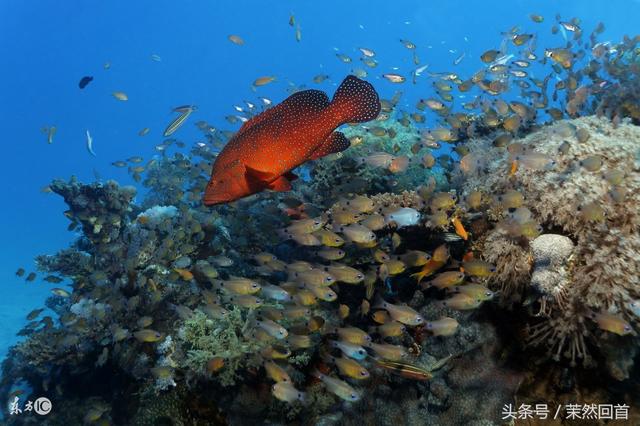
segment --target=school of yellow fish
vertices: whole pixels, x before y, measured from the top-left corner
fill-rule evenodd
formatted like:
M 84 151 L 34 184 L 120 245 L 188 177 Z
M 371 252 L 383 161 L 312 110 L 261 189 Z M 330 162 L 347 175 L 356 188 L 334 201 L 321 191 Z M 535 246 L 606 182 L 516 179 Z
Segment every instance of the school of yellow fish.
M 381 99 L 382 112 L 375 121 L 347 129 L 353 148 L 339 156 L 351 156 L 357 167 L 375 171 L 391 182 L 406 173 L 423 181 L 411 190 L 393 194 L 363 195 L 346 190 L 323 205 L 313 202 L 294 186 L 291 205 L 277 200 L 278 229 L 268 237 L 295 247 L 295 256 L 277 256 L 272 252 L 253 250 L 250 272 L 231 274 L 233 261 L 223 253 L 167 270 L 166 277 L 195 285 L 205 303 L 174 304 L 174 313 L 184 321 L 199 310 L 212 319 L 226 318 L 236 306 L 252 314 L 246 334 L 259 343 L 261 367 L 270 381 L 273 397 L 289 403 L 305 400 L 306 390 L 293 381 L 294 367 L 287 360 L 298 351 L 311 350 L 313 357 L 308 374 L 343 401 L 355 402 L 362 397 L 361 382 L 385 371 L 412 380 L 430 380 L 433 371 L 414 365 L 424 338 L 454 335 L 459 323 L 452 317 L 424 318 L 418 306 L 409 306 L 403 286 L 425 293 L 428 301 L 453 311 L 472 311 L 497 296 L 487 285 L 497 275 L 499 259 L 490 262 L 477 244 L 483 220 L 515 240 L 530 242 L 546 230 L 535 217 L 536 201 L 525 199 L 525 190 L 509 184 L 521 173 L 544 173 L 558 168 L 558 157 L 516 141 L 550 123 L 587 114 L 599 114 L 619 124 L 625 117 L 640 120 L 639 108 L 632 106 L 628 94 L 621 95 L 619 103 L 604 94 L 617 76 L 624 75 L 625 64 L 639 58 L 638 36 L 616 45 L 595 40 L 604 28 L 601 23 L 585 41 L 579 19 L 562 20 L 558 15 L 551 31 L 566 38 L 560 47 L 537 49 L 535 34 L 515 27 L 504 33 L 501 44 L 481 53 L 481 69 L 466 79 L 451 71 L 432 73 L 419 61 L 417 44 L 403 38 L 399 44 L 409 52 L 416 68 L 409 76 L 394 72 L 382 73 L 379 84 L 422 85 L 427 80 L 432 91 L 409 112 L 400 108 L 401 91 L 390 100 Z M 195 144 L 190 155 L 176 154 L 171 173 L 158 173 L 159 160 L 137 156 L 113 162 L 114 167 L 127 167 L 134 180 L 152 188 L 163 188 L 169 202 L 211 216 L 211 211 L 198 204 L 210 170 L 210 163 L 233 134 L 200 121 L 195 123 L 208 141 Z M 491 160 L 466 142 L 475 139 L 487 140 L 507 158 L 508 169 L 501 172 L 501 192 L 487 193 L 478 188 L 462 192 L 445 188 L 433 178 L 425 179 L 424 171 L 440 170 L 452 181 L 484 174 Z M 626 171 L 602 168 L 606 160 L 596 154 L 583 156 L 576 165 L 588 173 L 603 173 L 603 179 L 612 186 L 612 198 L 625 199 L 618 189 Z M 113 328 L 114 343 L 132 338 L 141 343 L 161 343 L 167 333 L 150 328 L 155 320 L 147 315 L 137 319 L 137 331 Z M 185 144 L 171 137 L 197 109 L 193 104 L 173 108 L 178 115 L 164 130 L 165 140 L 154 148 L 164 156 L 170 147 L 184 148 Z M 592 313 L 592 323 L 607 332 L 626 336 L 634 331 L 631 322 L 604 310 Z M 266 97 L 257 102 L 234 106 L 234 113 L 224 118 L 231 124 L 242 123 L 273 102 Z M 350 70 L 363 79 L 381 65 L 373 48 L 357 47 L 364 68 Z M 586 203 L 575 213 L 591 224 L 603 223 L 606 213 L 598 203 Z M 240 214 L 248 203 L 262 203 L 272 195 L 267 193 L 219 209 L 218 216 Z M 561 137 L 587 141 L 589 134 L 585 130 L 558 126 Z M 228 359 L 216 357 L 208 361 L 205 369 L 214 375 L 227 367 Z M 258 76 L 251 84 L 252 90 L 279 82 L 279 76 Z M 165 379 L 175 376 L 172 367 L 159 365 L 150 370 L 155 378 Z M 56 297 L 77 300 L 78 285 L 73 292 L 58 287 L 51 290 Z M 289 21 L 297 43 L 302 41 L 300 25 L 292 14 Z M 425 236 L 420 249 L 406 239 L 412 233 Z M 540 80 L 530 70 L 549 66 L 552 71 Z M 191 234 L 205 234 L 196 218 L 189 223 Z M 335 57 L 350 67 L 356 61 L 340 51 Z M 243 37 L 230 34 L 229 42 L 246 47 Z M 135 226 L 145 227 L 151 219 L 140 213 Z M 629 312 L 639 315 L 638 300 L 629 300 Z M 452 155 L 434 153 L 445 144 L 452 145 Z M 319 85 L 331 78 L 322 73 L 311 80 Z M 544 22 L 543 16 L 533 14 L 529 17 L 535 26 Z M 188 173 L 186 187 L 172 172 Z M 51 143 L 56 130 L 53 126 L 43 129 Z M 125 92 L 113 92 L 114 99 L 128 101 Z M 34 321 L 42 310 L 33 310 L 27 318 Z M 458 103 L 457 99 L 475 94 L 472 100 Z M 608 79 L 598 73 L 604 69 L 612 76 Z M 454 61 L 454 67 L 464 59 L 464 53 Z M 25 280 L 34 281 L 36 273 L 30 273 Z M 400 139 L 397 129 L 407 129 Z M 148 135 L 147 126 L 138 135 Z M 56 284 L 56 275 L 46 280 Z M 330 157 L 318 163 L 335 161 Z

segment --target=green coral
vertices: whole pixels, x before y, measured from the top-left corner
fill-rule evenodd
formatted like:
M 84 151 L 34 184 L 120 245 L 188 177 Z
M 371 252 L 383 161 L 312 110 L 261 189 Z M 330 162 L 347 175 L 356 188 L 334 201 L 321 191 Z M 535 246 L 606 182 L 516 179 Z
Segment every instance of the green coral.
M 223 386 L 229 386 L 234 384 L 237 376 L 235 372 L 247 363 L 246 355 L 256 354 L 266 346 L 264 342 L 255 339 L 248 335 L 253 321 L 253 311 L 247 311 L 234 306 L 222 319 L 211 319 L 198 310 L 184 324 L 179 334 L 183 350 L 186 355 L 183 362 L 183 366 L 202 375 L 207 375 L 206 367 L 209 361 L 214 358 L 223 358 L 224 366 L 217 378 Z

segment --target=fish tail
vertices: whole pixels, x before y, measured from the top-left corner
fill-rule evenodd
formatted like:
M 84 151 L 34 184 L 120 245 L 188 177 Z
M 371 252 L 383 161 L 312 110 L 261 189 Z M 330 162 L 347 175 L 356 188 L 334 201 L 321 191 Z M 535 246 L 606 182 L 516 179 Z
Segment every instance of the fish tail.
M 381 107 L 377 92 L 371 84 L 352 75 L 350 75 L 345 78 L 336 91 L 329 108 L 336 113 L 340 124 L 358 122 L 367 122 L 377 117 L 380 113 Z

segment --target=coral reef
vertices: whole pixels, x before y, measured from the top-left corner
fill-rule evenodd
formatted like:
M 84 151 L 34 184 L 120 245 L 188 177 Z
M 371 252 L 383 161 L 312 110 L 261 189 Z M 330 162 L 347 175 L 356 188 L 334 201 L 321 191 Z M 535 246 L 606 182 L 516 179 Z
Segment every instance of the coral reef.
M 381 101 L 382 112 L 376 121 L 344 128 L 351 149 L 302 165 L 292 191 L 261 193 L 210 209 L 200 203 L 214 160 L 233 132 L 217 130 L 205 122 L 196 123 L 208 143 L 198 142 L 187 153 L 168 150 L 186 148 L 183 142 L 168 138 L 154 148 L 160 153 L 143 165 L 141 156 L 114 162 L 146 189 L 136 200 L 137 189 L 112 182 L 95 183 L 55 180 L 48 189 L 62 196 L 69 207 L 65 214 L 80 237 L 67 249 L 37 258 L 38 268 L 55 287 L 44 308 L 29 312 L 22 340 L 12 348 L 2 367 L 0 398 L 50 394 L 59 408 L 48 417 L 52 424 L 350 424 L 411 425 L 501 424 L 501 408 L 516 399 L 533 403 L 563 401 L 587 395 L 583 402 L 604 401 L 612 395 L 631 402 L 637 393 L 640 262 L 640 164 L 637 75 L 637 37 L 616 45 L 598 44 L 592 34 L 590 59 L 581 72 L 575 69 L 586 54 L 586 43 L 576 43 L 576 54 L 568 49 L 546 49 L 542 62 L 553 70 L 543 81 L 526 75 L 536 43 L 521 47 L 533 35 L 506 33 L 501 51 L 487 51 L 486 67 L 465 81 L 455 73 L 429 73 L 433 97 L 420 100 L 412 114 L 400 108 L 401 92 Z M 478 94 L 458 113 L 452 90 Z M 241 116 L 228 116 L 228 122 L 247 121 L 257 112 L 248 104 Z M 434 114 L 438 127 L 424 128 L 427 113 Z M 508 101 L 516 86 L 527 101 Z M 615 393 L 593 385 L 598 379 L 614 386 Z M 501 53 L 516 45 L 520 59 Z M 593 375 L 582 367 L 599 366 Z
M 613 125 L 609 120 L 595 117 L 584 117 L 576 120 L 557 122 L 514 142 L 508 149 L 494 147 L 489 140 L 479 139 L 469 142 L 470 155 L 483 155 L 487 160 L 486 169 L 475 176 L 469 175 L 463 187 L 464 196 L 478 190 L 494 198 L 490 203 L 493 209 L 500 208 L 499 196 L 515 189 L 524 197 L 523 205 L 531 212 L 531 219 L 557 235 L 543 235 L 533 240 L 530 245 L 510 233 L 504 219 L 496 219 L 497 225 L 476 243 L 489 260 L 495 261 L 499 272 L 492 281 L 503 289 L 511 285 L 510 293 L 524 292 L 538 300 L 538 308 L 528 333 L 530 345 L 548 345 L 549 355 L 557 359 L 564 355 L 574 363 L 580 359 L 587 365 L 592 364 L 593 356 L 589 352 L 587 341 L 601 348 L 608 364 L 631 366 L 634 352 L 609 351 L 607 341 L 638 341 L 627 331 L 605 331 L 607 327 L 597 315 L 613 315 L 621 321 L 637 321 L 628 304 L 640 297 L 637 286 L 640 267 L 637 256 L 640 249 L 638 209 L 630 207 L 639 205 L 640 180 L 635 162 L 640 134 L 638 128 L 629 124 Z M 522 163 L 515 172 L 509 171 L 513 162 L 526 163 L 527 157 L 540 154 L 556 160 L 554 166 L 532 167 Z M 492 250 L 500 245 L 514 249 L 511 256 L 496 256 Z M 611 373 L 620 380 L 629 376 L 628 369 L 621 367 Z M 509 211 L 502 211 L 497 218 L 509 218 Z M 585 132 L 590 137 L 580 140 L 578 134 Z M 628 357 L 628 362 L 619 361 L 618 357 Z

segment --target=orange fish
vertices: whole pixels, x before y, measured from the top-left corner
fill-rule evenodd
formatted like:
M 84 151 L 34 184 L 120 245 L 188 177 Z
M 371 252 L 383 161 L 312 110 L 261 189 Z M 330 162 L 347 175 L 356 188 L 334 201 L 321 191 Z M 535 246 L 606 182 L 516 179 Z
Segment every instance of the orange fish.
M 453 217 L 452 222 L 454 226 L 456 234 L 459 235 L 462 239 L 466 241 L 468 238 L 468 234 L 460 220 L 457 217 Z
M 518 166 L 518 162 L 517 160 L 513 160 L 511 164 L 510 170 L 509 174 L 512 176 L 513 175 L 517 172 Z
M 230 202 L 264 190 L 287 191 L 291 189 L 291 181 L 298 177 L 290 171 L 306 162 L 348 149 L 350 143 L 343 133 L 333 131 L 344 123 L 367 122 L 377 117 L 381 108 L 378 95 L 371 84 L 349 74 L 340 85 L 331 102 L 323 91 L 309 90 L 297 92 L 278 105 L 265 111 L 246 122 L 220 153 L 213 165 L 211 178 L 204 193 L 204 205 L 211 205 Z

